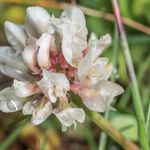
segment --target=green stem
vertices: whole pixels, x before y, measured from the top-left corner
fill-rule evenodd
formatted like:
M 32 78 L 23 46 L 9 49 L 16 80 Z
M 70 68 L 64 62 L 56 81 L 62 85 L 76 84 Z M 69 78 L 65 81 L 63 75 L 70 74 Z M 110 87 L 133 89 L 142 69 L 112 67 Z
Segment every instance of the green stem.
M 82 107 L 84 110 L 86 114 L 93 122 L 94 123 L 108 135 L 121 146 L 126 150 L 139 150 L 139 149 L 136 144 L 133 143 L 126 138 L 116 129 L 112 126 L 110 122 L 104 119 L 99 113 L 93 112 L 88 109 L 81 103 L 80 98 L 76 96 L 72 93 L 70 93 L 72 96 L 72 100 L 78 107 Z
M 141 97 L 139 92 L 139 88 L 137 82 L 136 76 L 135 73 L 131 56 L 128 44 L 126 35 L 122 21 L 119 8 L 117 1 L 118 0 L 112 0 L 112 4 L 113 6 L 116 19 L 118 26 L 118 28 L 120 35 L 121 42 L 123 49 L 126 61 L 129 74 L 131 81 L 132 94 L 133 96 L 134 107 L 136 114 L 139 128 L 139 132 L 141 145 L 143 150 L 147 150 L 149 149 L 148 138 L 146 131 L 145 120 L 145 118 L 142 104 Z

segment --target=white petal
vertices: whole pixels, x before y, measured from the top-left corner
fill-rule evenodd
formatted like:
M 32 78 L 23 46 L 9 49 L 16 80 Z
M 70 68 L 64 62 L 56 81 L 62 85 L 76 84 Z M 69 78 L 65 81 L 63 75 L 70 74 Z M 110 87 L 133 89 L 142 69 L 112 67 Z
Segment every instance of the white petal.
M 54 37 L 49 34 L 45 33 L 39 38 L 39 39 L 36 44 L 37 44 L 39 48 L 37 58 L 38 64 L 41 68 L 48 69 L 49 69 L 50 65 L 50 49 L 52 45 L 53 42 L 54 44 Z
M 78 69 L 78 76 L 80 80 L 86 79 L 85 78 L 86 76 L 88 71 L 91 66 L 96 60 L 102 52 L 103 51 L 105 47 L 109 45 L 111 41 L 111 38 L 109 34 L 105 34 L 107 35 L 101 37 L 99 41 L 96 39 L 90 41 L 89 46 L 89 50 L 85 57 L 79 62 Z
M 68 111 L 74 120 L 77 120 L 78 122 L 83 123 L 85 119 L 85 113 L 83 109 L 79 108 L 69 108 Z
M 124 89 L 119 85 L 110 81 L 104 80 L 102 81 L 101 81 L 97 84 L 97 88 L 99 89 L 102 96 L 106 98 L 105 99 L 108 97 L 112 97 L 112 98 L 121 94 L 124 92 Z
M 58 111 L 54 112 L 54 113 L 60 122 L 62 123 L 63 131 L 66 131 L 67 127 L 69 127 L 73 125 L 73 123 L 76 129 L 76 121 L 80 122 L 80 123 L 84 122 L 85 118 L 85 111 L 84 113 L 83 109 L 77 108 L 68 108 L 60 112 L 56 112 Z
M 66 76 L 62 73 L 56 73 L 50 72 L 52 73 L 49 73 L 51 79 L 55 87 L 55 93 L 57 97 L 62 97 L 66 95 L 67 91 L 71 90 L 70 89 L 70 84 Z
M 74 120 L 68 111 L 68 109 L 66 109 L 60 112 L 55 114 L 58 119 L 62 124 L 63 125 L 67 127 L 70 127 L 72 124 L 73 126 Z
M 62 48 L 63 54 L 66 60 L 71 66 L 76 67 L 77 67 L 78 63 L 78 62 L 83 56 L 82 57 L 82 52 L 87 46 L 87 31 L 84 14 L 82 12 L 79 8 L 75 7 L 73 7 L 66 9 L 62 14 L 60 20 L 61 18 L 62 24 L 58 26 L 62 31 L 62 35 L 63 39 L 62 44 Z
M 97 38 L 92 38 L 89 40 L 89 44 L 88 45 L 89 51 L 87 55 L 90 55 L 90 59 L 92 59 L 89 61 L 94 62 L 103 51 L 109 44 L 110 46 L 111 40 L 111 36 L 108 34 L 105 35 L 101 37 L 100 37 L 99 41 Z
M 57 99 L 54 93 L 54 86 L 51 80 L 51 79 L 48 74 L 46 70 L 43 70 L 43 77 L 39 82 L 38 80 L 37 84 L 46 97 L 52 102 L 55 103 Z
M 99 91 L 96 91 L 98 90 L 91 88 L 87 88 L 89 89 L 84 89 L 84 93 L 81 97 L 83 102 L 85 106 L 91 110 L 98 112 L 104 112 L 107 106 L 104 101 L 103 98 L 99 93 Z
M 9 66 L 0 64 L 0 71 L 5 75 L 10 77 L 11 78 L 16 79 L 21 81 L 30 82 L 31 80 L 31 82 L 35 81 L 35 78 L 26 72 L 22 72 L 22 71 L 15 68 L 13 68 Z
M 114 97 L 120 94 L 124 91 L 122 87 L 120 85 L 113 83 L 109 81 L 104 80 L 102 81 L 101 81 L 97 84 L 90 88 L 84 89 L 83 95 L 81 95 L 83 102 L 85 105 L 85 106 L 94 111 L 101 112 L 103 112 L 108 108 Z
M 68 63 L 72 66 L 76 67 L 78 64 L 78 62 L 83 56 L 82 52 L 87 45 L 86 37 L 87 35 L 87 31 L 86 33 L 85 28 L 76 26 L 71 24 L 63 24 L 61 27 L 63 35 L 62 46 L 62 51 L 65 58 Z
M 90 85 L 95 84 L 102 80 L 107 80 L 111 74 L 112 70 L 112 64 L 109 63 L 108 65 L 108 58 L 100 57 L 102 58 L 99 58 L 93 63 L 91 67 L 90 66 L 86 76 L 85 77 L 87 78 L 87 82 L 86 79 L 84 82 L 86 82 Z
M 37 83 L 40 88 L 47 98 L 48 97 L 52 102 L 56 102 L 56 97 L 62 97 L 66 95 L 67 91 L 71 90 L 70 89 L 70 85 L 68 80 L 64 74 L 62 73 L 54 73 L 50 71 L 47 71 L 43 69 L 43 78 Z
M 23 111 L 22 109 L 24 115 L 32 115 L 34 108 L 33 103 L 32 105 L 32 101 L 28 101 L 28 103 L 27 101 L 23 107 Z
M 7 46 L 1 46 L 0 49 L 0 63 L 3 64 L 8 65 L 14 68 L 15 67 L 17 69 L 19 69 L 23 71 L 27 71 L 28 70 L 24 63 L 23 62 L 22 58 L 20 54 L 16 54 L 18 53 L 12 48 Z
M 90 57 L 90 62 L 94 62 L 103 51 L 111 42 L 111 36 L 108 34 L 107 34 L 103 36 L 98 40 L 91 40 L 88 47 L 89 47 L 89 51 L 87 55 L 90 55 L 87 57 Z
M 25 46 L 25 42 L 26 36 L 24 31 L 17 25 L 11 22 L 7 21 L 6 21 L 4 25 L 5 26 L 5 30 L 6 36 L 8 40 L 8 41 L 13 47 L 17 52 L 17 53 L 21 53 Z
M 18 111 L 22 109 L 24 104 L 26 101 L 26 99 L 22 99 L 17 97 L 13 91 L 14 90 L 10 87 L 9 87 L 7 88 L 6 88 L 1 91 L 0 92 L 0 109 L 1 111 L 9 113 L 9 112 L 13 112 Z
M 48 99 L 44 97 L 39 101 L 39 105 L 33 110 L 33 113 L 31 121 L 34 125 L 37 125 L 41 123 L 45 120 L 51 115 L 52 111 L 52 106 L 50 101 L 48 100 L 46 100 Z
M 28 45 L 23 51 L 22 56 L 24 63 L 32 70 L 34 74 L 39 74 L 40 73 L 40 69 L 37 62 L 37 58 L 38 46 L 34 45 Z
M 26 31 L 28 35 L 28 36 L 32 36 L 38 38 L 42 35 L 41 34 L 46 32 L 47 31 L 47 27 L 50 21 L 50 16 L 46 10 L 41 7 L 36 6 L 34 7 L 28 7 L 26 11 L 27 15 L 26 20 Z
M 65 22 L 65 21 L 69 22 L 73 22 L 71 23 L 76 24 L 82 26 L 86 26 L 85 16 L 84 15 L 82 11 L 77 7 L 72 7 L 65 9 L 62 13 L 60 18 Z
M 32 115 L 35 108 L 37 108 L 39 104 L 39 102 L 41 99 L 42 98 L 41 95 L 37 95 L 39 94 L 28 97 L 28 100 L 24 105 L 22 109 L 23 114 L 26 115 Z
M 16 80 L 15 79 L 13 83 L 14 93 L 19 97 L 27 97 L 35 94 L 40 93 L 40 91 L 38 87 L 35 83 L 27 83 Z

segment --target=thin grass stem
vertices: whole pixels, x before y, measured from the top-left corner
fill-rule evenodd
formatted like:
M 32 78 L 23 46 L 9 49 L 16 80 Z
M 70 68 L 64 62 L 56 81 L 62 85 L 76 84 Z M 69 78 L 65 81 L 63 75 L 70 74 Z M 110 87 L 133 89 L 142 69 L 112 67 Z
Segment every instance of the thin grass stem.
M 133 99 L 134 107 L 136 114 L 137 119 L 139 128 L 139 133 L 141 146 L 143 150 L 149 150 L 148 137 L 146 132 L 145 119 L 143 107 L 138 85 L 136 77 L 132 60 L 126 35 L 122 21 L 120 13 L 120 11 L 117 0 L 112 0 L 112 3 L 114 11 L 115 16 L 117 23 L 120 36 L 121 42 L 123 49 L 127 65 L 127 67 L 129 75 L 131 82 L 131 86 Z

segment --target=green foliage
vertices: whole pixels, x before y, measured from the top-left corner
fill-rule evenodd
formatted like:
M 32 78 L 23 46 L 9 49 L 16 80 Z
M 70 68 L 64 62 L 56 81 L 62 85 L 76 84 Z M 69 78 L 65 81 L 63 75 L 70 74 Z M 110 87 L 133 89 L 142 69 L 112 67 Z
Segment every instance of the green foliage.
M 111 122 L 114 127 L 120 131 L 123 135 L 129 139 L 134 141 L 138 141 L 138 128 L 136 118 L 134 116 L 125 114 L 121 114 L 117 113 L 112 119 L 111 117 Z

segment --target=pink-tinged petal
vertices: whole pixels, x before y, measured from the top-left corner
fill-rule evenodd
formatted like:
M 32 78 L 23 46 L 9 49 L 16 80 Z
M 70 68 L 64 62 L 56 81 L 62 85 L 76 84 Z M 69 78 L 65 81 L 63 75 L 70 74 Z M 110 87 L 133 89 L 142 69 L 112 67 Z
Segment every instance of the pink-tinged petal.
M 4 25 L 5 29 L 5 33 L 8 41 L 17 52 L 17 53 L 21 53 L 25 46 L 25 42 L 26 36 L 25 32 L 17 25 L 11 22 L 7 21 L 6 21 Z
M 42 34 L 46 32 L 47 32 L 49 23 L 50 23 L 50 18 L 51 18 L 47 11 L 41 7 L 36 6 L 34 7 L 28 7 L 26 11 L 27 15 L 26 13 L 27 16 L 26 19 L 26 25 L 25 23 L 26 29 L 26 33 L 27 31 L 28 36 L 32 36 L 36 38 L 39 38 L 41 35 Z
M 50 66 L 51 61 L 50 60 L 50 55 L 51 47 L 53 47 L 54 43 L 54 36 L 51 35 L 47 33 L 45 33 L 39 38 L 41 39 L 38 39 L 37 43 L 36 43 L 39 48 L 37 58 L 38 64 L 40 67 L 48 70 Z
M 88 87 L 83 89 L 83 92 L 81 93 L 80 94 L 81 97 L 85 106 L 91 110 L 98 112 L 104 112 L 107 108 L 108 110 L 108 108 L 112 101 L 115 96 L 119 95 L 124 92 L 123 88 L 119 85 L 109 81 L 104 80 L 102 81 L 101 81 L 97 84 L 89 88 Z
M 9 67 L 15 68 L 21 70 L 25 72 L 29 71 L 28 70 L 24 63 L 23 62 L 21 55 L 16 52 L 13 48 L 6 46 L 1 46 L 0 49 L 0 63 L 6 65 L 11 66 Z
M 27 83 L 16 80 L 15 79 L 13 83 L 14 93 L 19 97 L 27 97 L 38 93 L 42 93 L 41 92 L 39 88 L 36 83 Z
M 24 63 L 29 67 L 31 71 L 33 71 L 34 74 L 39 74 L 40 73 L 40 69 L 38 65 L 37 58 L 38 46 L 34 45 L 28 45 L 23 51 L 22 56 Z
M 50 101 L 45 97 L 42 98 L 42 99 L 38 101 L 38 103 L 37 107 L 34 108 L 33 113 L 31 120 L 32 124 L 37 125 L 41 123 L 49 117 L 52 113 L 52 105 Z
M 16 96 L 12 88 L 11 87 L 7 87 L 9 88 L 6 88 L 1 91 L 0 92 L 0 110 L 7 113 L 12 112 L 18 111 L 22 109 L 23 107 L 23 106 L 27 100 L 27 99 L 20 98 Z
M 50 101 L 55 102 L 56 102 L 57 98 L 55 97 L 62 97 L 66 95 L 67 91 L 71 90 L 70 89 L 70 85 L 69 82 L 66 77 L 63 73 L 54 73 L 50 71 L 47 71 L 43 69 L 43 78 L 37 83 L 40 88 L 45 95 L 46 97 L 50 99 Z
M 88 71 L 91 66 L 98 58 L 100 54 L 101 54 L 105 47 L 106 47 L 110 44 L 111 40 L 111 38 L 109 34 L 105 34 L 107 35 L 101 37 L 99 41 L 96 39 L 94 37 L 92 41 L 92 37 L 88 47 L 89 50 L 88 51 L 84 58 L 79 62 L 78 69 L 78 74 L 79 80 L 81 80 L 85 79 Z
M 5 75 L 10 77 L 11 78 L 16 79 L 20 81 L 28 82 L 32 82 L 35 81 L 35 77 L 31 75 L 26 72 L 24 72 L 20 70 L 6 65 L 0 64 L 0 71 Z

